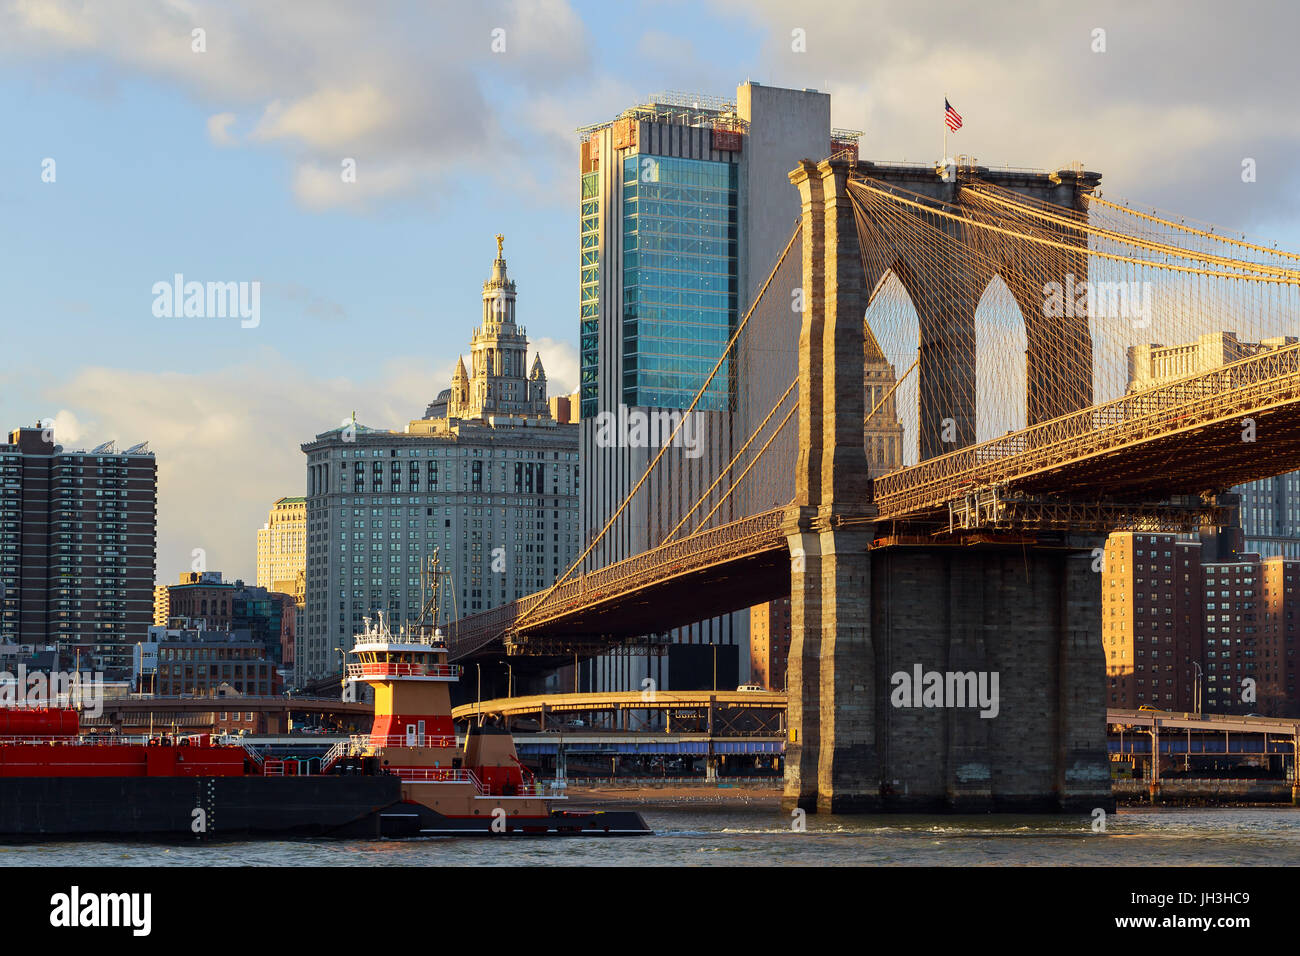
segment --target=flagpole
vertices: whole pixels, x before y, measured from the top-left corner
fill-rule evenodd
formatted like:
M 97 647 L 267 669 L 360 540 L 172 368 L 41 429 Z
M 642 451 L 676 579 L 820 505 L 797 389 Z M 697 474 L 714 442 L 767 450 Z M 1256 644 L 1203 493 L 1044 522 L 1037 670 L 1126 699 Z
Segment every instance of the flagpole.
M 945 94 L 945 105 L 943 113 L 943 151 L 941 157 L 941 164 L 946 167 L 947 162 L 946 135 L 948 130 L 947 115 L 948 102 Z

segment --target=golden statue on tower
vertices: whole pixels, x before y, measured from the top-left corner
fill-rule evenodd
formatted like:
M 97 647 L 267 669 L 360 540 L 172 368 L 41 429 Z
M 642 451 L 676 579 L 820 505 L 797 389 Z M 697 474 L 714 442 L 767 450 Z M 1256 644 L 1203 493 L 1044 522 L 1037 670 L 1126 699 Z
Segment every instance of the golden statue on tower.
M 496 238 L 498 249 L 498 259 L 503 259 L 503 250 L 504 234 L 497 234 L 495 238 Z

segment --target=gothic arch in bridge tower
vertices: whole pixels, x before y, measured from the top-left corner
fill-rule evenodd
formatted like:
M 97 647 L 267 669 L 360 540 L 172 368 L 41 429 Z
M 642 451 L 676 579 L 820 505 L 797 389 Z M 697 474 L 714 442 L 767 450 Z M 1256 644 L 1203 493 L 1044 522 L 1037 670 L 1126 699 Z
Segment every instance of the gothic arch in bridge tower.
M 985 288 L 975 314 L 976 388 L 976 441 L 981 442 L 1000 437 L 1009 431 L 1023 429 L 1027 424 L 1027 323 L 1024 317 L 1024 308 L 1000 274 L 995 274 Z
M 864 318 L 864 363 L 872 362 L 874 353 L 892 366 L 896 383 L 893 405 L 903 429 L 902 463 L 908 465 L 917 463 L 917 429 L 919 401 L 916 370 L 910 369 L 917 356 L 919 333 L 919 317 L 903 277 L 891 267 L 878 278 L 867 299 L 868 305 Z M 865 407 L 869 416 L 873 406 L 872 395 L 869 388 Z
M 863 284 L 873 301 L 891 273 L 898 279 L 916 311 L 917 319 L 917 443 L 921 461 L 973 444 L 977 439 L 977 383 L 976 314 L 993 280 L 1000 279 L 1018 306 L 1025 331 L 1025 384 L 1023 397 L 1025 424 L 1033 425 L 1092 404 L 1092 344 L 1087 317 L 1065 318 L 1046 315 L 1044 285 L 1048 282 L 1087 282 L 1087 254 L 1057 253 L 1047 257 L 1036 243 L 959 226 L 938 217 L 921 225 L 925 212 L 903 212 L 914 217 L 911 230 L 899 230 L 895 224 L 874 222 L 864 208 L 856 218 L 863 269 Z M 1082 208 L 1081 194 L 1096 184 L 1083 178 L 1044 186 L 1018 174 L 1008 175 L 979 168 L 962 171 L 962 182 L 944 183 L 929 170 L 859 163 L 852 174 L 907 191 L 909 197 L 929 200 L 950 210 L 971 203 L 963 185 L 972 180 L 994 181 L 1030 197 L 1068 209 Z
M 896 276 L 917 314 L 917 332 L 912 355 L 920 358 L 915 372 L 917 399 L 917 441 L 919 460 L 926 460 L 975 442 L 975 360 L 973 322 L 977 300 L 969 283 L 951 281 L 963 273 L 947 245 L 925 250 L 913 248 L 904 240 L 890 236 L 868 220 L 858 220 L 864 270 L 864 287 L 876 291 L 887 287 L 879 284 L 890 273 Z
M 1093 402 L 1092 361 L 1092 343 L 1087 317 L 1071 318 L 1050 316 L 1045 306 L 1046 283 L 1067 281 L 1058 269 L 1044 264 L 1041 256 L 1034 257 L 1030 242 L 1015 243 L 1012 255 L 1004 255 L 998 269 L 974 275 L 976 286 L 983 280 L 981 297 L 986 296 L 990 285 L 999 279 L 1017 306 L 1024 333 L 1023 359 L 1024 385 L 1022 394 L 1025 419 L 1023 425 L 1037 424 L 1088 406 Z M 1087 260 L 1069 255 L 1067 268 L 1079 282 L 1087 279 Z
M 1018 300 L 1000 273 L 992 273 L 973 314 L 973 350 L 976 372 L 972 384 L 974 396 L 961 396 L 960 408 L 970 408 L 975 420 L 975 441 L 984 441 L 1025 426 L 1028 405 L 1026 363 L 1028 325 L 1023 300 Z M 907 288 L 905 267 L 899 262 L 898 269 L 888 268 L 874 285 L 864 319 L 865 362 L 884 360 L 891 366 L 898 382 L 893 403 L 904 430 L 904 459 L 907 464 L 916 464 L 920 396 L 915 371 L 908 372 L 918 353 L 920 319 Z M 869 413 L 873 404 L 869 395 L 866 408 Z

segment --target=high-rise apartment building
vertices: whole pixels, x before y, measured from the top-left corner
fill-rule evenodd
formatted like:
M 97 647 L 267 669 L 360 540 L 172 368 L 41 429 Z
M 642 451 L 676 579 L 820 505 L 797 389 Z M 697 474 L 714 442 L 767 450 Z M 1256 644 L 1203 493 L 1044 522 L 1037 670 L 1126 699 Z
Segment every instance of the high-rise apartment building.
M 791 601 L 788 597 L 771 601 L 751 608 L 750 617 L 750 667 L 749 682 L 771 690 L 784 690 L 792 632 Z
M 1242 552 L 1253 552 L 1265 557 L 1276 556 L 1300 559 L 1300 473 L 1294 472 L 1237 486 L 1231 490 L 1240 498 L 1237 514 Z M 1235 333 L 1224 331 L 1201 335 L 1195 342 L 1169 346 L 1149 343 L 1128 348 L 1129 391 L 1138 391 L 1184 376 L 1195 374 L 1267 351 L 1295 344 L 1300 338 L 1292 336 L 1267 338 L 1257 343 L 1239 341 Z
M 580 130 L 579 251 L 580 403 L 583 463 L 587 472 L 581 504 L 584 547 L 595 540 L 660 449 L 628 446 L 603 439 L 598 416 L 618 416 L 621 408 L 646 414 L 686 409 L 721 356 L 739 321 L 789 239 L 800 212 L 798 196 L 787 175 L 804 158 L 823 159 L 832 152 L 832 139 L 856 149 L 857 133 L 831 131 L 829 94 L 743 84 L 734 101 L 680 93 L 658 94 L 609 121 Z M 733 441 L 753 412 L 745 406 L 742 364 L 728 361 L 696 408 L 708 444 L 696 459 L 669 448 L 664 474 L 612 525 L 584 563 L 589 570 L 636 554 L 663 539 L 698 493 L 734 454 Z M 749 612 L 742 612 L 679 629 L 672 640 L 693 643 L 745 643 Z M 600 686 L 638 688 L 646 675 L 666 687 L 661 674 L 645 672 L 658 659 L 632 655 L 621 661 L 609 655 Z M 791 343 L 797 339 L 797 323 L 791 322 Z
M 1132 709 L 1145 705 L 1170 710 L 1192 710 L 1194 705 L 1192 661 L 1200 659 L 1202 644 L 1201 621 L 1202 583 L 1201 546 L 1198 542 L 1182 541 L 1172 534 L 1118 532 L 1108 536 L 1102 570 L 1102 632 L 1111 707 Z
M 296 679 L 299 684 L 340 672 L 341 656 L 363 625 L 362 618 L 383 609 L 395 624 L 418 618 L 424 597 L 421 576 L 436 551 L 441 569 L 451 573 L 453 611 L 462 615 L 494 607 L 549 586 L 577 557 L 579 473 L 577 425 L 557 423 L 550 414 L 545 373 L 538 356 L 528 365 L 526 330 L 516 322 L 516 286 L 508 276 L 499 236 L 497 257 L 483 289 L 480 324 L 473 332 L 470 367 L 459 361 L 451 382 L 405 430 L 384 430 L 353 424 L 325 432 L 301 446 L 307 457 L 306 619 L 298 628 L 303 637 L 296 654 Z
M 67 449 L 54 443 L 53 429 L 39 425 L 14 429 L 0 451 L 0 642 L 56 646 L 67 661 L 79 652 L 81 665 L 121 674 L 130 670 L 133 646 L 145 636 L 153 618 L 156 533 L 157 471 L 154 456 L 143 442 L 119 452 L 111 440 L 89 451 Z
M 1238 486 L 1233 490 L 1240 496 L 1239 513 L 1244 549 L 1267 557 L 1282 557 L 1300 560 L 1300 472 L 1291 472 L 1276 477 L 1263 479 Z
M 257 532 L 257 555 L 256 586 L 283 593 L 294 593 L 298 576 L 305 571 L 306 525 L 306 499 L 302 497 L 281 497 L 273 503 L 266 523 Z
M 1170 710 L 1300 716 L 1300 697 L 1296 693 L 1295 648 L 1296 579 L 1300 576 L 1300 561 L 1244 553 L 1229 561 L 1204 561 L 1202 545 L 1171 534 L 1118 532 L 1108 537 L 1103 568 L 1102 629 L 1111 707 L 1133 709 L 1144 705 Z
M 1205 564 L 1204 629 L 1204 702 L 1207 710 L 1234 713 L 1257 713 L 1268 716 L 1300 716 L 1300 698 L 1296 697 L 1294 616 L 1296 607 L 1294 590 L 1299 562 L 1277 557 L 1262 559 L 1255 553 L 1245 553 L 1239 561 Z
M 1300 715 L 1300 696 L 1297 692 L 1296 669 L 1296 615 L 1300 607 L 1297 588 L 1300 583 L 1300 561 L 1273 555 L 1262 561 L 1260 576 L 1262 580 L 1260 643 L 1262 652 L 1260 673 L 1263 685 L 1258 696 L 1259 713 Z
M 1243 680 L 1259 680 L 1257 669 L 1260 654 L 1262 581 L 1259 555 L 1244 553 L 1237 561 L 1208 563 L 1204 567 L 1204 678 L 1205 710 L 1230 712 L 1255 711 L 1255 706 L 1242 707 Z

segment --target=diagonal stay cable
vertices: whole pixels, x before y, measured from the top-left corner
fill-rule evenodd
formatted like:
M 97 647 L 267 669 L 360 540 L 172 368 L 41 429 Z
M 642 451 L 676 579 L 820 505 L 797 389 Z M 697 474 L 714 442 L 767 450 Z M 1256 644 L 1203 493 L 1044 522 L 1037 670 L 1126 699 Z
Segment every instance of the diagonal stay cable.
M 677 532 L 704 502 L 717 486 L 729 473 L 739 459 L 762 432 L 767 424 L 798 384 L 797 377 L 777 401 L 771 410 L 729 462 L 709 487 L 683 516 L 676 526 L 668 532 L 664 539 L 663 544 L 669 543 Z
M 771 444 L 783 430 L 799 407 L 798 402 L 791 406 L 782 422 L 776 428 L 753 459 L 721 497 L 710 512 L 701 521 L 695 530 L 683 540 L 687 540 L 704 532 L 708 522 L 717 511 L 744 479 L 749 472 L 758 462 Z

